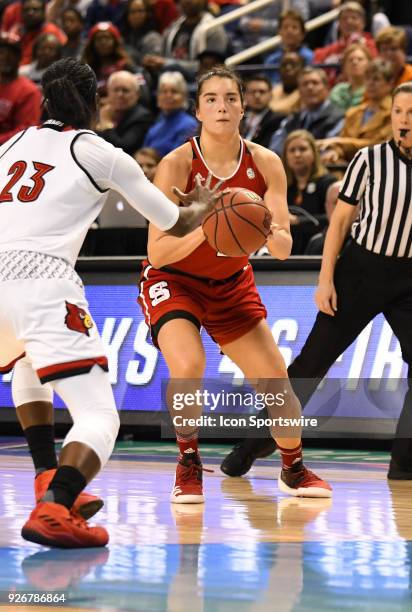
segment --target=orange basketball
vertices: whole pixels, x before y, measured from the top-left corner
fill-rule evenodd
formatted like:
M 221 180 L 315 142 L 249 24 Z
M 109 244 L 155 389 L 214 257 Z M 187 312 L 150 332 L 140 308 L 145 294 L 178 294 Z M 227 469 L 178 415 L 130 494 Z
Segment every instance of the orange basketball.
M 210 245 L 217 251 L 227 256 L 236 257 L 248 255 L 262 247 L 265 243 L 270 230 L 272 215 L 259 195 L 245 188 L 231 188 L 230 193 L 220 198 L 212 212 L 207 215 L 202 224 L 204 234 Z

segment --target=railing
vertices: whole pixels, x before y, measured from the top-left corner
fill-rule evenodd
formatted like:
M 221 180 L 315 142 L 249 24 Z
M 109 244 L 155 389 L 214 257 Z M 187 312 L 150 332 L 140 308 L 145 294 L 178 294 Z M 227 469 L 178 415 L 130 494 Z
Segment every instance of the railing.
M 213 20 L 201 27 L 201 36 L 206 36 L 207 32 L 219 26 L 223 26 L 248 14 L 256 11 L 272 3 L 277 0 L 255 0 L 255 1 L 232 11 Z M 250 59 L 255 56 L 268 51 L 278 46 L 281 41 L 280 36 L 276 35 L 250 48 L 240 52 L 228 58 L 225 62 L 227 66 L 234 66 Z M 336 19 L 339 14 L 339 9 L 334 9 L 309 21 L 305 25 L 307 33 L 312 31 Z

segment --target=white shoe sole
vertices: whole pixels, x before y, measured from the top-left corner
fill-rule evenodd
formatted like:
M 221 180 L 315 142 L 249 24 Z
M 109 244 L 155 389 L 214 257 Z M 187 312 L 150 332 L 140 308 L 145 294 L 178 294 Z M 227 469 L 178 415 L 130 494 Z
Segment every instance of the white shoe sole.
M 172 493 L 170 497 L 170 501 L 171 503 L 182 504 L 195 504 L 204 503 L 205 499 L 203 495 L 182 495 L 176 496 Z
M 278 484 L 279 490 L 290 495 L 294 497 L 321 498 L 328 498 L 332 497 L 332 491 L 321 487 L 304 487 L 296 489 L 288 486 L 279 475 L 278 480 Z

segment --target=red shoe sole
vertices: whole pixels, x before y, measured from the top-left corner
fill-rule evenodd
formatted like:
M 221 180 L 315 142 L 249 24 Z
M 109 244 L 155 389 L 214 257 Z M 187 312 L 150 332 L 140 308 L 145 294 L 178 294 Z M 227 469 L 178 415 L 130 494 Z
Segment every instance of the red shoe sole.
M 100 543 L 96 542 L 84 543 L 75 538 L 69 534 L 65 533 L 58 534 L 54 533 L 52 534 L 48 533 L 46 529 L 42 529 L 42 526 L 36 521 L 29 521 L 23 526 L 21 533 L 22 537 L 27 540 L 44 546 L 62 548 L 91 548 L 105 546 L 108 542 Z

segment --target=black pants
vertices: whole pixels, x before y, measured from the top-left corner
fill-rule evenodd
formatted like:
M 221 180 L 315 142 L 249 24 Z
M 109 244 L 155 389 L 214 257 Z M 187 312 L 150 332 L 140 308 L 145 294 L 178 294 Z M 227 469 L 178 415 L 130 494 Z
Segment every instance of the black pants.
M 412 431 L 412 395 L 410 381 L 412 373 L 412 260 L 394 258 L 376 255 L 351 242 L 337 263 L 334 279 L 338 302 L 338 310 L 333 317 L 320 312 L 300 354 L 289 367 L 288 371 L 293 387 L 303 406 L 307 403 L 319 383 L 336 360 L 357 337 L 367 324 L 379 313 L 383 314 L 400 343 L 403 358 L 408 366 L 408 387 L 392 450 L 392 457 L 402 467 L 412 470 L 412 437 L 408 438 Z

